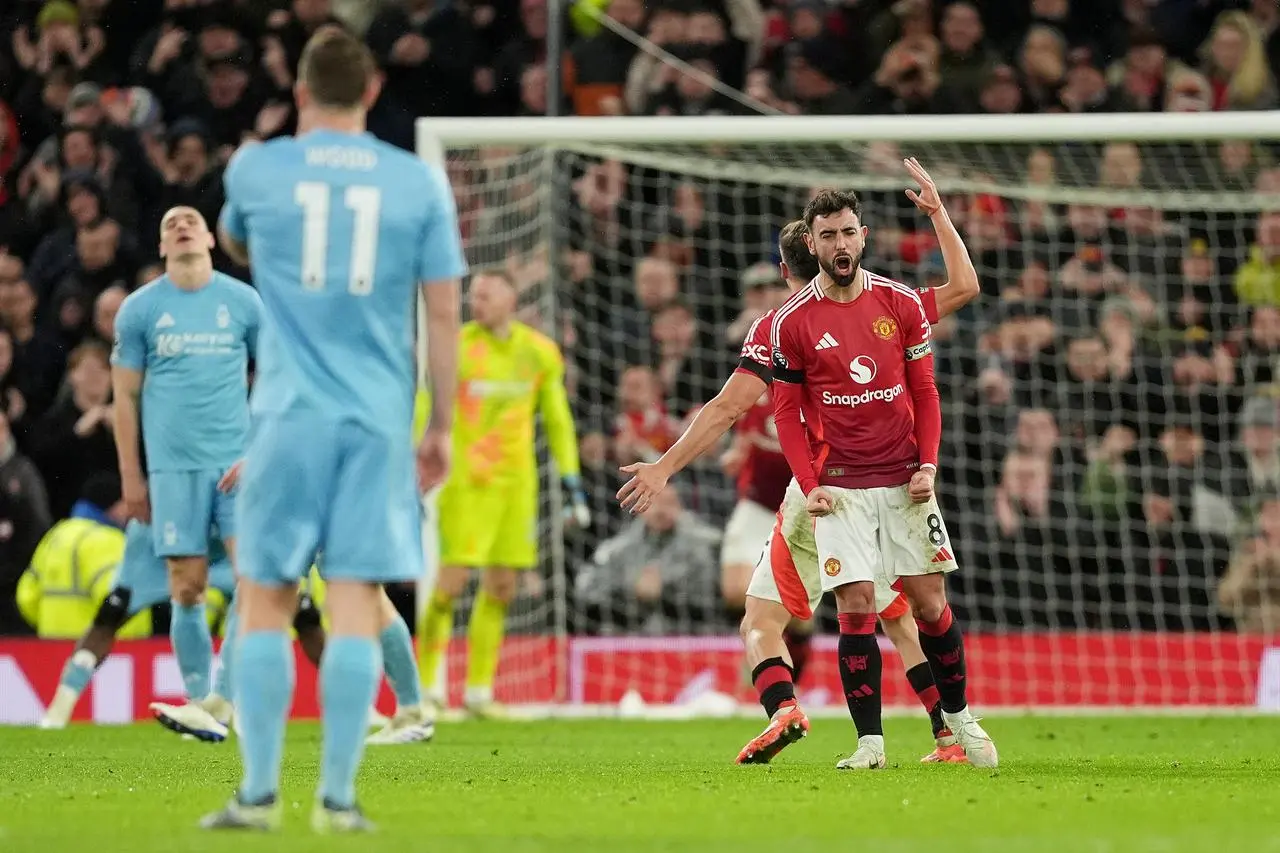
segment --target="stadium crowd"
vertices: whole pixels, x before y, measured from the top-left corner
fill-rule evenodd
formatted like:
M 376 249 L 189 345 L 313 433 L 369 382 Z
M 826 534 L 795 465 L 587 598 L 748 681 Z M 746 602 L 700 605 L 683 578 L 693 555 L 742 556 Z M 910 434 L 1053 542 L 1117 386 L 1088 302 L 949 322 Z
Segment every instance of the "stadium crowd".
M 963 572 L 956 578 L 957 606 L 987 628 L 1033 626 L 1171 630 L 1280 628 L 1280 211 L 1203 211 L 1177 202 L 1178 189 L 1277 192 L 1280 178 L 1271 147 L 1250 141 L 1175 150 L 1117 142 L 1095 148 L 1068 145 L 1007 150 L 1020 184 L 1094 187 L 1122 200 L 1127 190 L 1168 190 L 1162 205 L 1027 201 L 998 191 L 946 198 L 982 276 L 983 298 L 935 329 L 945 426 L 941 494 Z M 156 236 L 161 212 L 188 204 L 214 222 L 222 203 L 221 172 L 235 147 L 292 131 L 292 75 L 307 34 L 331 21 L 362 31 L 385 72 L 384 92 L 370 117 L 371 132 L 407 149 L 417 116 L 546 114 L 546 0 L 11 0 L 0 13 L 0 633 L 28 631 L 13 595 L 42 535 L 81 501 L 106 509 L 119 498 L 107 360 L 120 301 L 157 273 Z M 619 463 L 655 458 L 697 406 L 714 396 L 752 319 L 783 298 L 773 244 L 780 225 L 797 216 L 807 191 L 669 173 L 576 156 L 563 199 L 534 185 L 510 152 L 472 152 L 449 164 L 465 238 L 476 262 L 509 264 L 526 292 L 529 318 L 563 341 L 595 522 L 569 537 L 575 631 L 722 631 L 716 534 L 734 500 L 734 460 L 711 459 L 642 520 L 624 518 L 613 500 Z M 1273 0 L 1240 3 L 1032 0 L 581 0 L 565 20 L 564 114 L 713 116 L 766 110 L 798 115 L 1261 110 L 1278 106 L 1280 11 Z M 946 281 L 931 233 L 901 194 L 876 190 L 864 194 L 870 265 L 878 271 L 926 287 Z M 889 175 L 911 153 L 944 177 L 966 164 L 928 161 L 928 152 L 901 152 L 890 143 L 866 146 L 858 174 Z M 542 205 L 564 201 L 567 251 L 551 260 L 542 242 Z M 536 599 L 554 587 L 532 582 L 525 597 Z M 674 56 L 701 73 L 691 76 L 666 60 Z M 220 269 L 249 278 L 220 254 Z

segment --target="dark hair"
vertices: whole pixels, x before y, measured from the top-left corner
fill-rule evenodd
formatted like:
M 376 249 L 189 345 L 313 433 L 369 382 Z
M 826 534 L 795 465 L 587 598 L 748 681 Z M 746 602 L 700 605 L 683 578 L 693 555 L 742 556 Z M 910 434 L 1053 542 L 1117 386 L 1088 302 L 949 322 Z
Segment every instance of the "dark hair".
M 79 497 L 103 511 L 107 511 L 121 500 L 121 483 L 119 477 L 109 472 L 103 472 L 92 475 L 86 479 L 81 488 Z
M 90 339 L 81 343 L 69 354 L 67 363 L 69 370 L 73 370 L 86 360 L 92 358 L 99 360 L 105 365 L 109 367 L 111 351 L 107 344 L 95 339 Z
M 333 109 L 351 109 L 360 105 L 367 87 L 375 72 L 376 67 L 371 54 L 365 45 L 341 27 L 330 25 L 319 29 L 306 44 L 299 62 L 298 77 L 309 89 L 317 105 Z
M 781 259 L 786 265 L 792 277 L 808 281 L 816 277 L 820 271 L 817 258 L 813 255 L 805 241 L 805 237 L 808 233 L 808 228 L 803 220 L 796 220 L 787 224 L 781 231 L 778 244 Z
M 811 229 L 814 219 L 819 216 L 831 216 L 847 208 L 861 221 L 861 208 L 860 201 L 854 191 L 843 191 L 832 189 L 821 189 L 806 206 L 804 210 L 803 219 L 806 226 Z

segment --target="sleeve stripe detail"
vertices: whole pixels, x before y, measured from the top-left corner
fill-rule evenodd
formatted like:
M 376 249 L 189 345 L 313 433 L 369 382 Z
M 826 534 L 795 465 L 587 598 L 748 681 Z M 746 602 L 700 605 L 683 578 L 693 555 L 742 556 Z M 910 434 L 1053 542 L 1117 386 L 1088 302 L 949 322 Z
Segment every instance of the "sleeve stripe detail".
M 783 321 L 800 306 L 814 297 L 814 285 L 812 281 L 810 284 L 798 291 L 780 308 L 775 313 L 771 328 L 770 342 L 773 349 L 780 349 L 780 328 Z
M 908 297 L 923 309 L 923 305 L 920 298 L 918 291 L 904 284 L 874 273 L 868 274 L 891 289 L 899 293 Z
M 757 329 L 764 320 L 769 318 L 772 316 L 772 312 L 767 312 L 752 323 L 744 337 L 744 346 L 748 343 L 753 340 Z

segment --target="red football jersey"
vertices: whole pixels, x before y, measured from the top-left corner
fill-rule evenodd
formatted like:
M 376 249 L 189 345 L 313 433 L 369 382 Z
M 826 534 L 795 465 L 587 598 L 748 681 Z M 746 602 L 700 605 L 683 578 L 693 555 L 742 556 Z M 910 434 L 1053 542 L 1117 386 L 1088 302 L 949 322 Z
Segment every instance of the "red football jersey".
M 778 438 L 774 416 L 774 406 L 767 391 L 738 423 L 736 429 L 748 442 L 749 452 L 738 478 L 738 493 L 740 498 L 747 499 L 774 511 L 781 505 L 792 474 Z
M 762 379 L 768 385 L 772 380 L 772 363 L 770 334 L 775 310 L 771 309 L 750 326 L 744 339 L 736 371 L 750 372 Z
M 925 288 L 917 291 L 920 298 L 927 321 L 932 325 L 936 325 L 940 319 L 937 304 L 936 288 Z
M 864 270 L 864 291 L 850 303 L 835 302 L 826 297 L 817 281 L 800 290 L 775 314 L 771 330 L 771 347 L 775 380 L 801 386 L 800 411 L 809 434 L 814 471 L 820 483 L 855 488 L 898 486 L 908 482 L 923 460 L 936 464 L 936 459 L 922 460 L 917 438 L 912 387 L 908 383 L 908 363 L 929 359 L 927 380 L 936 403 L 931 370 L 930 326 L 919 296 L 912 288 Z
M 754 406 L 745 413 L 735 429 L 749 441 L 749 453 L 738 478 L 738 493 L 740 498 L 748 499 L 772 510 L 780 507 L 792 474 L 778 440 L 771 397 L 767 389 Z M 769 337 L 774 311 L 770 310 L 750 327 L 743 343 L 737 370 L 759 376 L 768 386 L 772 381 L 772 372 Z

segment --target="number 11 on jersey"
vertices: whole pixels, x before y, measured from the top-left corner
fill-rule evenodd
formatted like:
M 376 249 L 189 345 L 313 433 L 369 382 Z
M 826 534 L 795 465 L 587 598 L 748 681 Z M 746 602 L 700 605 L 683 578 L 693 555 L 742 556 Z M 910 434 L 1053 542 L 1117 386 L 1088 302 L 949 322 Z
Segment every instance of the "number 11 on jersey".
M 353 225 L 350 244 L 348 290 L 353 295 L 366 296 L 372 293 L 376 260 L 381 199 L 381 192 L 377 187 L 349 186 L 344 192 L 344 205 L 353 213 Z M 329 247 L 331 187 L 323 182 L 299 182 L 295 188 L 295 201 L 303 210 L 301 279 L 304 289 L 312 291 L 325 290 Z

